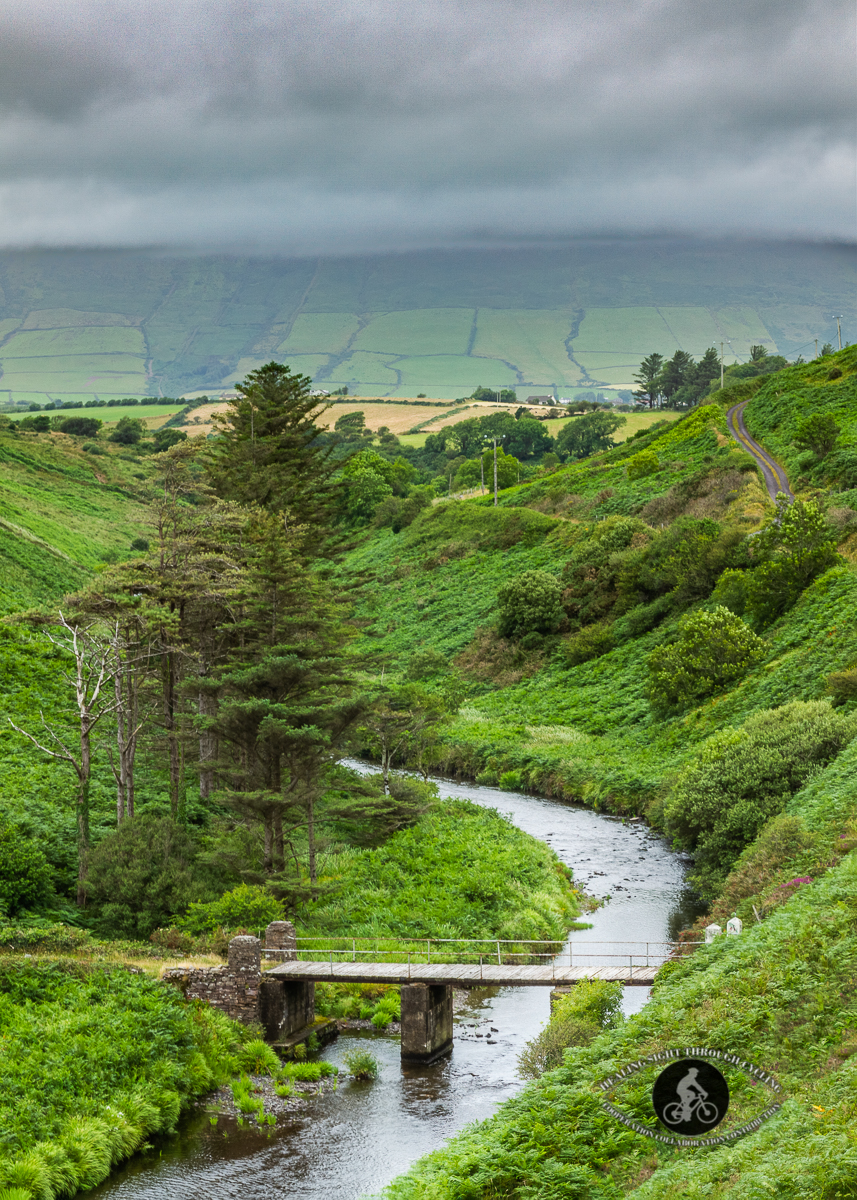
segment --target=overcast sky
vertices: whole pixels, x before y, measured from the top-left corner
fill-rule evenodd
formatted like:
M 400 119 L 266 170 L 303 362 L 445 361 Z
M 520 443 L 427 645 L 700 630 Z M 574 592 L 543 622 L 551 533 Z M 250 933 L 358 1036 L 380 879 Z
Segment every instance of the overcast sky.
M 219 247 L 329 253 L 600 233 L 678 232 L 852 239 L 855 232 L 854 0 L 278 0 L 0 0 L 0 244 Z

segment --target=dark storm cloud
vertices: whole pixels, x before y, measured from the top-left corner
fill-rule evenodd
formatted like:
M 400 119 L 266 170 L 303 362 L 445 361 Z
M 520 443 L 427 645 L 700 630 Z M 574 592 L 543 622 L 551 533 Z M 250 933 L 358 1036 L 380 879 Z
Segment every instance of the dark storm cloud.
M 5 0 L 0 48 L 0 239 L 6 244 L 249 244 L 316 250 L 423 244 L 474 238 L 676 229 L 850 237 L 853 232 L 853 8 L 843 0 L 719 0 L 715 5 L 676 0 L 377 0 L 233 1 L 50 0 L 37 6 Z

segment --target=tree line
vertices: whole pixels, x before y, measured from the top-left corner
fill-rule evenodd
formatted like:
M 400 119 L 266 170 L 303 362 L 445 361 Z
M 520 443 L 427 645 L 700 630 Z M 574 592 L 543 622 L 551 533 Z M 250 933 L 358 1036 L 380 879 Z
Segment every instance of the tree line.
M 417 788 L 392 783 L 389 766 L 404 754 L 425 771 L 433 732 L 446 715 L 444 699 L 412 680 L 394 689 L 372 681 L 351 646 L 355 630 L 331 581 L 329 565 L 346 543 L 348 478 L 333 452 L 337 445 L 317 423 L 324 409 L 310 393 L 310 381 L 273 362 L 249 375 L 225 412 L 216 417 L 216 438 L 177 441 L 158 455 L 159 492 L 137 555 L 107 568 L 59 607 L 17 615 L 55 646 L 68 683 L 71 716 L 13 726 L 46 755 L 67 766 L 75 782 L 78 863 L 77 902 L 86 904 L 91 857 L 90 800 L 95 758 L 107 761 L 114 781 L 118 832 L 135 817 L 141 757 L 165 778 L 170 818 L 176 827 L 187 825 L 189 793 L 206 811 L 259 838 L 262 880 L 273 880 L 284 894 L 314 894 L 320 849 L 333 826 L 359 844 L 410 822 L 425 808 Z M 373 750 L 382 763 L 382 786 L 343 787 L 336 766 L 354 737 Z M 240 837 L 230 853 L 240 855 Z

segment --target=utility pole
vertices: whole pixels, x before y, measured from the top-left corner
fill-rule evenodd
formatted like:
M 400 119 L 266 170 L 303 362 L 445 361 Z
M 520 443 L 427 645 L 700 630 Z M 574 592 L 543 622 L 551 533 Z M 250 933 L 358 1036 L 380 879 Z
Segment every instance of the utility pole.
M 481 489 L 481 493 L 484 497 L 485 488 L 484 481 L 484 459 L 482 455 L 480 455 L 480 467 Z
M 722 390 L 724 383 L 724 343 L 725 342 L 721 341 L 721 355 L 720 364 L 721 368 L 720 377 L 720 385 Z
M 494 488 L 494 506 L 498 506 L 498 472 L 497 449 L 498 442 L 504 440 L 505 434 L 499 438 L 496 436 L 490 436 L 486 435 L 484 440 L 492 440 L 493 444 Z
M 836 317 L 837 322 L 838 338 L 838 349 L 841 350 L 842 349 L 841 330 L 841 315 Z
M 818 339 L 817 337 L 814 339 L 815 343 L 815 357 L 817 360 L 818 356 Z

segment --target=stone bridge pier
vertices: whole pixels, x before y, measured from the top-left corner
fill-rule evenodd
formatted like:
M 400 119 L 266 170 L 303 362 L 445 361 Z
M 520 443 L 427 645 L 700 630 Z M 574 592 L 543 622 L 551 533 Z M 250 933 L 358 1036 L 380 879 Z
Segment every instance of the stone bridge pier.
M 452 986 L 417 983 L 402 983 L 401 988 L 401 1061 L 407 1065 L 424 1065 L 432 1063 L 452 1052 L 453 1044 L 453 1023 Z

